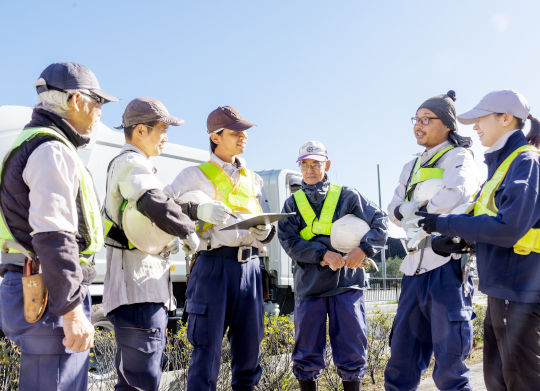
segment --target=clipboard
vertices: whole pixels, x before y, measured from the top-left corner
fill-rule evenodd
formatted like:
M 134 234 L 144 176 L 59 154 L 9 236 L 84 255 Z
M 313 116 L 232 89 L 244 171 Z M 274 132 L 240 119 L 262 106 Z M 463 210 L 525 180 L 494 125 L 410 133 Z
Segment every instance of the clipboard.
M 281 220 L 287 217 L 295 215 L 297 213 L 266 213 L 258 214 L 244 220 L 239 221 L 219 229 L 220 231 L 224 230 L 247 229 L 254 227 L 258 225 L 270 224 L 277 221 Z

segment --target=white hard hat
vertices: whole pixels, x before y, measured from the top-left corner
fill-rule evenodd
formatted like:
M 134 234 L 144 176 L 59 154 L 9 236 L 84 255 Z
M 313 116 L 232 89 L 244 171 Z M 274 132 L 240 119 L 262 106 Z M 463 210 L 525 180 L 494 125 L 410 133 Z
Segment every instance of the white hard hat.
M 370 226 L 363 220 L 352 214 L 348 214 L 333 222 L 330 237 L 332 247 L 343 253 L 348 253 L 360 245 L 361 240 L 370 229 Z
M 412 201 L 420 202 L 427 201 L 431 200 L 435 195 L 442 187 L 442 178 L 433 178 L 424 181 L 417 184 L 413 192 Z
M 200 190 L 193 190 L 187 192 L 183 194 L 178 198 L 177 202 L 182 203 L 192 202 L 195 203 L 200 204 L 200 203 L 212 201 L 212 200 L 207 194 Z
M 175 237 L 165 232 L 149 219 L 137 210 L 135 202 L 128 202 L 128 203 L 123 213 L 122 222 L 123 229 L 128 240 L 138 249 L 145 253 L 153 255 L 159 254 L 173 241 Z
M 476 202 L 468 202 L 470 203 L 465 203 L 458 206 L 453 209 L 449 214 L 457 215 L 458 214 L 468 214 L 474 209 L 475 203 Z

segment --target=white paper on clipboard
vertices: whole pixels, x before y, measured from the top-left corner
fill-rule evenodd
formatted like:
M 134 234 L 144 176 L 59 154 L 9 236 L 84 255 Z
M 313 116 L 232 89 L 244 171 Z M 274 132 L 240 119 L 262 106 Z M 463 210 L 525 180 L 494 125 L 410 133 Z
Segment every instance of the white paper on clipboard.
M 244 220 L 239 221 L 219 229 L 220 231 L 224 230 L 245 229 L 259 225 L 271 224 L 282 219 L 297 214 L 295 213 L 263 213 L 261 214 L 257 214 Z

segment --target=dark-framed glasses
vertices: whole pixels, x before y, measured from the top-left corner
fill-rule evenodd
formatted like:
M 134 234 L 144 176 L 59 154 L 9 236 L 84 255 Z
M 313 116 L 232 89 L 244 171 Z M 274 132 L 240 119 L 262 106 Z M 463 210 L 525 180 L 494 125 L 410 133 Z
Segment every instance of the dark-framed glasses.
M 441 119 L 438 117 L 429 117 L 426 116 L 422 117 L 411 117 L 411 121 L 413 125 L 420 124 L 426 126 L 429 124 L 429 120 L 434 119 Z
M 79 91 L 80 94 L 85 95 L 91 98 L 99 104 L 102 105 L 106 103 L 107 101 L 103 98 L 90 92 L 90 93 L 82 91 Z

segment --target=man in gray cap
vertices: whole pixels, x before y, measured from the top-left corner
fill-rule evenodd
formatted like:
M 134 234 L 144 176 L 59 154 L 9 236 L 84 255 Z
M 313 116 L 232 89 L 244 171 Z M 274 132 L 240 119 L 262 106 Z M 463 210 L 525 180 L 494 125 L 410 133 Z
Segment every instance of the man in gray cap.
M 53 63 L 44 70 L 35 84 L 39 102 L 34 109 L 31 122 L 27 124 L 5 157 L 2 167 L 0 191 L 0 242 L 2 246 L 2 259 L 0 273 L 4 278 L 0 287 L 0 323 L 5 334 L 17 344 L 21 352 L 19 390 L 87 390 L 88 366 L 89 349 L 93 342 L 94 329 L 90 321 L 90 295 L 87 288 L 94 278 L 93 256 L 103 245 L 102 223 L 99 217 L 99 205 L 92 180 L 76 150 L 90 142 L 89 134 L 100 117 L 102 104 L 118 100 L 102 90 L 94 74 L 85 66 L 74 63 Z M 48 294 L 48 303 L 46 294 L 30 296 L 31 290 L 43 284 Z M 32 299 L 38 304 L 36 312 L 26 311 L 31 307 Z
M 459 252 L 464 249 L 465 244 L 446 243 L 426 237 L 410 249 L 399 269 L 404 273 L 401 293 L 391 339 L 391 356 L 385 371 L 385 387 L 386 391 L 411 390 L 416 388 L 434 353 L 436 364 L 432 377 L 440 390 L 471 390 L 469 370 L 464 361 L 472 346 L 471 334 L 472 326 L 472 281 L 470 277 L 463 282 Z M 458 135 L 454 103 L 455 97 L 454 90 L 445 94 L 434 96 L 421 104 L 412 119 L 414 135 L 418 144 L 426 149 L 403 167 L 393 199 L 388 207 L 390 219 L 396 224 L 406 229 L 409 236 L 422 230 L 413 222 L 419 218 L 414 214 L 421 207 L 432 213 L 448 213 L 456 207 L 469 201 L 478 188 L 479 181 L 472 153 L 467 149 L 471 144 L 470 139 Z M 430 183 L 433 191 L 424 191 Z
M 211 221 L 211 214 L 200 219 L 205 223 L 199 229 L 201 242 L 186 294 L 186 310 L 189 314 L 188 327 L 188 339 L 194 347 L 188 375 L 188 390 L 215 391 L 219 369 L 223 336 L 227 328 L 232 354 L 232 389 L 240 391 L 253 390 L 260 379 L 259 346 L 264 334 L 261 272 L 258 253 L 273 237 L 275 230 L 272 225 L 260 225 L 249 229 L 221 230 L 222 226 Z M 246 150 L 247 130 L 255 125 L 244 119 L 236 109 L 222 105 L 210 113 L 207 120 L 207 125 L 212 153 L 209 161 L 198 166 L 185 168 L 165 191 L 178 199 L 196 191 L 208 198 L 217 200 L 234 213 L 238 220 L 244 214 L 253 214 L 270 211 L 262 191 L 263 181 L 256 173 L 247 169 L 245 160 L 238 156 Z M 230 223 L 235 218 L 231 217 L 225 223 Z
M 167 140 L 168 127 L 183 125 L 183 120 L 170 115 L 164 105 L 156 99 L 143 97 L 132 100 L 127 106 L 123 115 L 123 123 L 117 128 L 123 128 L 126 142 L 121 151 L 109 164 L 107 175 L 107 186 L 104 210 L 107 227 L 107 269 L 104 284 L 103 307 L 105 313 L 114 324 L 117 349 L 115 364 L 118 374 L 117 390 L 133 389 L 158 390 L 161 374 L 161 358 L 166 340 L 167 311 L 175 310 L 175 300 L 172 293 L 168 256 L 172 252 L 178 252 L 178 245 L 174 241 L 160 249 L 150 250 L 156 243 L 145 243 L 144 238 L 135 241 L 130 233 L 136 230 L 143 232 L 150 230 L 153 223 L 166 234 L 182 238 L 189 250 L 197 247 L 199 241 L 195 232 L 195 226 L 191 219 L 195 220 L 211 211 L 214 217 L 213 222 L 220 222 L 226 217 L 222 203 L 208 202 L 200 204 L 186 203 L 180 206 L 164 194 L 150 157 L 160 155 Z M 125 215 L 130 208 L 135 209 L 137 215 L 142 214 L 143 219 L 129 220 Z M 140 227 L 128 226 L 134 224 L 144 225 Z

